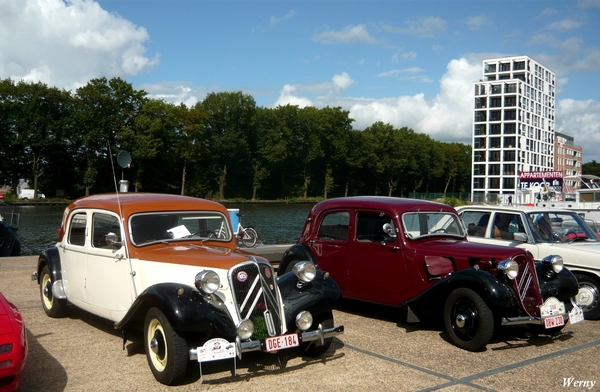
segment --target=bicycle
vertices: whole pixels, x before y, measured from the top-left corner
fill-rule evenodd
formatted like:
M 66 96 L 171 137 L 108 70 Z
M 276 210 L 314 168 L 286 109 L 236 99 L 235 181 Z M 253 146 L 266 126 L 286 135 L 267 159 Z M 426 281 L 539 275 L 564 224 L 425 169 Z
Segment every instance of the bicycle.
M 244 215 L 239 214 L 239 210 L 235 209 L 228 209 L 231 219 L 232 225 L 233 227 L 237 223 L 236 231 L 233 233 L 236 239 L 240 242 L 246 247 L 253 247 L 257 244 L 258 236 L 257 231 L 251 227 L 243 227 L 241 223 L 241 219 Z M 216 238 L 225 238 L 225 231 L 222 227 L 216 234 Z

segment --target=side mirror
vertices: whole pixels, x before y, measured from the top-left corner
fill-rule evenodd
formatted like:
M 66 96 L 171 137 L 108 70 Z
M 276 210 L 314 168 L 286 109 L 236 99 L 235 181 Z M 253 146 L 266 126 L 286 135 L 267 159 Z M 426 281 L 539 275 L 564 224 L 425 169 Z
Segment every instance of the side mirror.
M 108 244 L 116 247 L 120 247 L 122 244 L 122 243 L 118 241 L 118 237 L 115 233 L 111 232 L 110 232 L 104 236 L 107 243 Z
M 528 238 L 526 233 L 520 232 L 515 232 L 514 235 L 513 239 L 516 241 L 524 242 L 528 242 Z

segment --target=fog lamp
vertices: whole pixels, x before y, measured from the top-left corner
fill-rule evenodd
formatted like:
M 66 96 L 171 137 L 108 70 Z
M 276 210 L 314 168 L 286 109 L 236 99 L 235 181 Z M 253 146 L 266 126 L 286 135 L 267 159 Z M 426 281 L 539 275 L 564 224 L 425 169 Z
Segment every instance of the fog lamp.
M 305 331 L 309 329 L 311 326 L 313 322 L 313 318 L 310 312 L 308 311 L 301 311 L 296 317 L 296 325 L 301 331 Z
M 237 327 L 237 335 L 240 339 L 241 340 L 248 340 L 253 335 L 254 331 L 254 325 L 252 321 L 248 319 L 246 319 L 241 321 L 239 325 Z

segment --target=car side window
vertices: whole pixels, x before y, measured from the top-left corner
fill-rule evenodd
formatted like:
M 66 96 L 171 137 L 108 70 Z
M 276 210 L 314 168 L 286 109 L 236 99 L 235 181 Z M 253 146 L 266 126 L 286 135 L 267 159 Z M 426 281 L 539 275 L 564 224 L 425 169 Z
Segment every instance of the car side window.
M 334 212 L 325 216 L 322 221 L 318 231 L 318 238 L 326 240 L 335 240 L 346 241 L 348 237 L 349 219 L 349 212 Z
M 476 211 L 464 211 L 460 215 L 465 227 L 467 228 L 467 234 L 470 236 L 484 237 L 490 216 L 490 212 Z
M 497 239 L 514 240 L 514 233 L 519 232 L 525 232 L 522 220 L 519 214 L 509 213 L 495 213 L 493 233 L 491 233 L 492 237 Z
M 356 238 L 358 241 L 369 242 L 382 242 L 390 239 L 390 235 L 384 231 L 384 225 L 389 224 L 392 226 L 392 233 L 396 233 L 392 218 L 388 215 L 384 213 L 358 212 L 356 220 Z
M 77 213 L 72 216 L 69 228 L 68 243 L 72 245 L 83 246 L 85 245 L 86 229 L 87 221 L 87 217 L 86 213 Z
M 119 218 L 115 216 L 103 213 L 93 213 L 92 238 L 92 246 L 98 248 L 107 248 L 114 249 L 114 245 L 111 245 L 106 242 L 106 235 L 109 233 L 113 233 L 117 235 L 117 241 L 121 242 L 121 236 Z

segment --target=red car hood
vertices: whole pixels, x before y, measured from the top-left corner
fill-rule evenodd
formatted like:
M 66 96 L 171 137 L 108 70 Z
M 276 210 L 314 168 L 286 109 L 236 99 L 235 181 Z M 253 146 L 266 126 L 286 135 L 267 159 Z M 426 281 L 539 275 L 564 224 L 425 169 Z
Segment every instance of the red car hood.
M 436 254 L 442 256 L 450 256 L 454 257 L 461 256 L 465 258 L 494 258 L 498 260 L 514 258 L 517 255 L 522 255 L 527 253 L 525 249 L 507 247 L 496 245 L 483 244 L 461 240 L 447 239 L 436 239 L 427 241 L 425 245 L 428 254 Z

